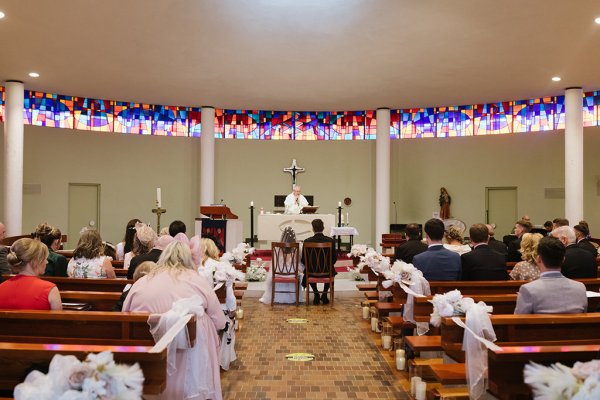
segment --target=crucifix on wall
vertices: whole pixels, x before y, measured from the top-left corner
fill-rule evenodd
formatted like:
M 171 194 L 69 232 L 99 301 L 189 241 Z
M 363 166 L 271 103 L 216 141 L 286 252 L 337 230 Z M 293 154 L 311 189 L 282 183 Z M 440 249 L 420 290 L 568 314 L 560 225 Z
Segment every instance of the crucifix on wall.
M 297 174 L 305 171 L 305 168 L 299 167 L 297 166 L 296 159 L 293 159 L 292 162 L 291 166 L 283 169 L 284 172 L 287 172 L 291 174 L 292 178 L 292 188 L 297 182 Z

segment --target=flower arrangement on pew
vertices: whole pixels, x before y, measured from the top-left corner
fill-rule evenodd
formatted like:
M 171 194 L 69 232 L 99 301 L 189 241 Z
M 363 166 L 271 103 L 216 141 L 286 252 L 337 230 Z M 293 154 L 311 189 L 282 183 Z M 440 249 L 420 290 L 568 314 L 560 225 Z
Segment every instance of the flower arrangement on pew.
M 360 256 L 360 263 L 358 264 L 358 268 L 362 268 L 363 266 L 367 266 L 373 270 L 377 274 L 383 273 L 390 269 L 390 261 L 389 257 L 386 257 L 377 252 L 373 248 L 368 248 L 366 252 L 363 256 Z
M 265 281 L 267 275 L 267 271 L 264 267 L 264 265 L 261 258 L 257 258 L 255 263 L 252 263 L 248 268 L 246 272 L 246 281 L 251 282 L 260 282 Z
M 534 363 L 527 364 L 524 369 L 524 382 L 532 387 L 535 398 L 561 400 L 589 400 L 600 399 L 600 360 L 594 360 L 584 363 L 580 362 L 576 362 L 572 368 L 566 366 L 559 363 L 548 366 L 544 366 Z
M 236 247 L 229 252 L 225 252 L 221 257 L 221 260 L 228 262 L 232 264 L 241 264 L 245 262 L 245 258 L 249 255 L 254 253 L 255 249 L 251 247 L 245 243 L 239 243 Z
M 473 301 L 471 298 L 464 298 L 459 290 L 453 290 L 443 294 L 436 294 L 430 301 L 433 305 L 433 312 L 431 315 L 430 322 L 434 327 L 438 327 L 441 325 L 442 317 L 447 317 L 464 315 L 466 308 L 464 303 L 467 299 Z
M 222 283 L 232 283 L 236 280 L 240 281 L 244 281 L 246 277 L 244 273 L 234 268 L 229 262 L 222 261 L 215 265 L 215 269 L 213 273 L 213 280 L 215 284 Z
M 351 247 L 350 253 L 349 251 L 348 256 L 348 257 L 352 258 L 354 257 L 358 257 L 362 256 L 366 254 L 368 249 L 367 245 L 363 244 L 356 244 Z
M 396 260 L 389 270 L 383 272 L 385 278 L 394 282 L 402 283 L 406 285 L 414 285 L 418 279 L 418 278 L 423 276 L 422 272 L 415 267 L 411 264 L 406 263 L 400 260 Z
M 28 374 L 24 382 L 16 386 L 14 392 L 15 400 L 93 400 L 97 399 L 110 400 L 127 400 L 140 399 L 142 395 L 144 378 L 143 373 L 137 363 L 131 366 L 114 363 L 112 352 L 106 351 L 96 354 L 88 354 L 86 361 L 81 362 L 74 356 L 55 355 L 51 361 L 48 374 L 44 374 L 38 371 L 33 371 Z

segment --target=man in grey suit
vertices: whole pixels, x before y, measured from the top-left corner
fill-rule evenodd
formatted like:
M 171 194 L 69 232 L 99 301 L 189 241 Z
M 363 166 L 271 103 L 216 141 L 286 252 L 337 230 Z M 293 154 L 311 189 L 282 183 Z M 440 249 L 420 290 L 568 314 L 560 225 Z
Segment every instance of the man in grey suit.
M 561 273 L 561 267 L 565 254 L 565 247 L 561 241 L 553 237 L 544 237 L 539 241 L 536 263 L 541 273 L 538 279 L 521 286 L 519 291 L 514 314 L 541 314 L 564 313 L 582 313 L 587 311 L 587 305 L 586 288 L 584 284 L 564 277 Z

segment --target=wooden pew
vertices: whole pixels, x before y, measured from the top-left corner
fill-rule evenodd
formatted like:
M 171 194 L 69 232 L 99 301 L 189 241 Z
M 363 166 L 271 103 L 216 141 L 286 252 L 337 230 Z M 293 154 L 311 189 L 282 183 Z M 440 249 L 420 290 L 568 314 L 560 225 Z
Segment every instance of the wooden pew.
M 113 311 L 113 307 L 117 303 L 121 296 L 121 293 L 117 292 L 107 292 L 85 291 L 62 291 L 60 292 L 62 303 L 83 303 L 91 305 L 91 311 Z
M 76 356 L 79 360 L 84 360 L 89 353 L 96 353 L 108 350 L 112 351 L 116 362 L 130 365 L 135 363 L 139 363 L 144 375 L 144 394 L 159 394 L 166 388 L 166 349 L 159 353 L 148 353 L 151 347 L 143 346 L 118 346 L 96 345 L 52 344 L 14 343 L 0 342 L 0 391 L 12 391 L 17 384 L 22 382 L 30 370 L 48 366 L 52 358 L 57 354 Z
M 488 350 L 488 380 L 489 384 L 488 391 L 502 400 L 525 398 L 532 398 L 531 388 L 523 382 L 523 368 L 530 361 L 544 365 L 548 365 L 559 362 L 564 365 L 571 366 L 577 361 L 585 362 L 597 358 L 600 348 L 600 344 L 595 345 L 551 346 L 518 346 L 502 347 L 501 351 Z
M 123 268 L 114 268 L 115 273 L 117 277 L 122 278 L 127 278 L 128 270 Z
M 0 342 L 43 343 L 72 344 L 95 344 L 136 346 L 153 346 L 154 342 L 147 323 L 149 313 L 133 313 L 90 311 L 40 311 L 18 310 L 0 310 Z M 195 340 L 196 334 L 195 316 L 188 324 L 187 328 L 191 340 Z
M 127 284 L 133 284 L 133 280 L 125 279 L 93 279 L 77 278 L 59 277 L 41 276 L 40 278 L 56 284 L 60 291 L 86 291 L 109 292 L 122 292 L 124 288 Z
M 490 317 L 497 339 L 496 344 L 500 346 L 521 346 L 534 345 L 538 346 L 545 345 L 551 346 L 564 344 L 575 345 L 600 344 L 600 338 L 598 334 L 600 330 L 600 313 L 585 313 L 581 314 L 544 314 L 522 315 L 491 315 Z M 442 318 L 441 333 L 443 351 L 458 362 L 464 362 L 464 353 L 462 349 L 464 330 L 458 326 L 449 318 Z

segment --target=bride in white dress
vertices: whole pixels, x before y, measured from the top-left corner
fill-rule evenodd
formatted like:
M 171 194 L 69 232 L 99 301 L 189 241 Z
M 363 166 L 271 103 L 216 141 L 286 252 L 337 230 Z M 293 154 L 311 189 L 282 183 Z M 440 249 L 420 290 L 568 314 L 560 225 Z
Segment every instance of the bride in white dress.
M 278 283 L 274 301 L 276 303 L 291 304 L 295 304 L 296 300 L 294 283 Z M 272 274 L 270 270 L 266 278 L 265 283 L 266 287 L 263 295 L 259 301 L 265 304 L 271 304 L 272 288 Z M 282 233 L 280 242 L 289 243 L 296 242 L 295 232 L 291 226 L 287 226 Z M 303 289 L 301 285 L 304 267 L 302 264 L 299 264 L 299 289 L 300 293 L 299 298 L 299 302 L 302 303 L 304 299 L 302 293 Z M 273 268 L 274 262 L 273 260 L 271 268 Z M 285 292 L 280 292 L 279 290 L 283 291 Z

